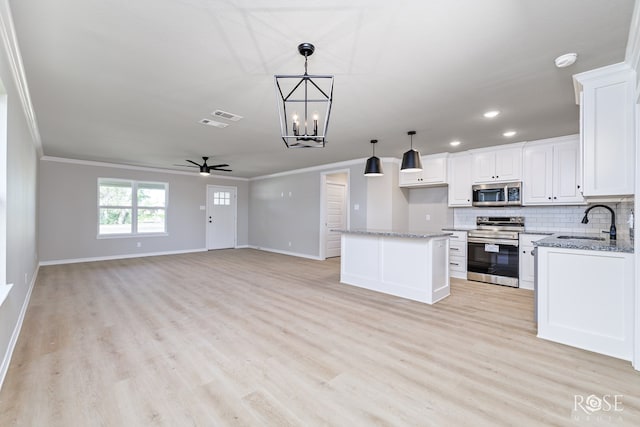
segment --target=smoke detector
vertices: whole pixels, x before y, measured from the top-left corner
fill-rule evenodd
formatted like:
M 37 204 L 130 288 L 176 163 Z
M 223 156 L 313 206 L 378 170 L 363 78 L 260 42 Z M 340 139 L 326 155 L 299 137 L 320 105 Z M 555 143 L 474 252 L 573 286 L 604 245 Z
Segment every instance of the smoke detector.
M 554 60 L 556 67 L 561 68 L 569 67 L 575 63 L 577 59 L 577 53 L 568 53 L 563 55 L 559 56 Z

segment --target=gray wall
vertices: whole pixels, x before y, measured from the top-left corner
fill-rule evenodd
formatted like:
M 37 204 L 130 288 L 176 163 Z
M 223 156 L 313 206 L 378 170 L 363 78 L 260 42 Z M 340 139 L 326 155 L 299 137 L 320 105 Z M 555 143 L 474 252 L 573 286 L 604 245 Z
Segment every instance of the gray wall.
M 367 182 L 367 228 L 378 230 L 391 230 L 402 231 L 407 230 L 409 210 L 408 203 L 408 190 L 398 187 L 399 164 L 396 161 L 383 161 L 384 176 L 366 178 Z
M 165 252 L 174 252 L 204 249 L 206 245 L 205 232 L 205 212 L 199 208 L 206 204 L 206 184 L 238 187 L 238 246 L 248 245 L 248 181 L 202 177 L 197 174 L 187 175 L 60 162 L 45 159 L 40 162 L 39 254 L 42 262 Z M 167 220 L 168 236 L 97 239 L 97 181 L 99 177 L 165 182 L 169 182 Z M 141 243 L 141 248 L 136 246 L 137 241 Z
M 454 209 L 448 207 L 448 186 L 440 187 L 418 188 L 409 189 L 409 229 L 412 231 L 437 231 L 454 224 Z M 430 219 L 426 220 L 428 214 Z
M 0 278 L 0 282 L 13 283 L 14 285 L 6 300 L 0 307 L 0 360 L 4 360 L 9 350 L 11 337 L 18 323 L 20 312 L 26 300 L 29 288 L 37 268 L 38 261 L 36 249 L 36 210 L 37 155 L 36 144 L 30 132 L 15 81 L 12 75 L 4 42 L 0 44 L 0 76 L 6 92 L 8 101 L 7 128 L 7 193 L 6 200 L 0 200 L 6 207 L 6 277 Z M 10 17 L 2 16 L 4 22 L 9 22 Z M 8 366 L 2 365 L 3 371 Z M 2 11 L 8 10 L 3 7 Z
M 312 257 L 319 257 L 320 221 L 320 205 L 321 173 L 336 170 L 349 169 L 349 196 L 350 204 L 349 211 L 351 228 L 366 228 L 366 211 L 367 197 L 366 180 L 362 173 L 363 165 L 358 164 L 342 167 L 338 165 L 325 169 L 279 175 L 252 180 L 250 184 L 249 199 L 250 210 L 249 217 L 249 240 L 251 246 L 265 249 L 292 253 Z

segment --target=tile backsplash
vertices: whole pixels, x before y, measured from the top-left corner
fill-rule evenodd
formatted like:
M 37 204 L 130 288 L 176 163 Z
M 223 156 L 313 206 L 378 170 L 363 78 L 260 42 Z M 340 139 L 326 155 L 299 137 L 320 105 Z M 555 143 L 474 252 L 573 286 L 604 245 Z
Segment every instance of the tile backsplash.
M 596 208 L 589 213 L 589 224 L 581 224 L 587 205 L 580 206 L 546 206 L 511 208 L 454 208 L 454 227 L 475 227 L 477 216 L 524 216 L 526 231 L 592 233 L 610 229 L 610 214 L 606 209 Z M 629 237 L 629 228 L 628 219 L 633 210 L 634 202 L 631 200 L 617 203 L 596 203 L 606 205 L 613 209 L 616 215 L 616 226 L 618 235 L 622 237 Z

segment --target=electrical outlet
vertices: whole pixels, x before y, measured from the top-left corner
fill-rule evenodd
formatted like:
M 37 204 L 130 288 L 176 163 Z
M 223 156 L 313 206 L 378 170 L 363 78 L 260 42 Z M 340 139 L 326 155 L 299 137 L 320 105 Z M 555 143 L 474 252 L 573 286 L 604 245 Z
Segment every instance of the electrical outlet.
M 137 242 L 136 246 L 139 248 L 142 246 L 141 243 L 142 242 Z
M 26 273 L 24 273 L 24 283 L 27 284 L 28 276 L 28 274 Z
M 431 219 L 431 218 L 430 214 L 426 214 L 425 219 L 427 220 L 425 221 L 430 221 Z
M 292 246 L 292 242 L 290 240 L 288 243 L 289 248 L 290 247 Z
M 358 205 L 360 204 L 355 204 L 354 206 L 354 210 L 357 211 L 358 211 L 360 206 Z

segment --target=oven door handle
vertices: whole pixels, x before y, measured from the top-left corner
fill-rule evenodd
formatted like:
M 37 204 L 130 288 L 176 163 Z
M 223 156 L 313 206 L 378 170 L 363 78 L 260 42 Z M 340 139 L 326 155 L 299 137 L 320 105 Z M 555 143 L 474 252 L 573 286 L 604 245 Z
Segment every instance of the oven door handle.
M 516 240 L 499 239 L 483 238 L 468 238 L 468 243 L 473 243 L 492 244 L 512 246 L 517 247 L 519 246 L 519 242 Z

